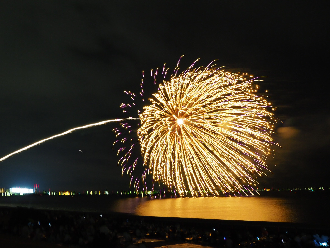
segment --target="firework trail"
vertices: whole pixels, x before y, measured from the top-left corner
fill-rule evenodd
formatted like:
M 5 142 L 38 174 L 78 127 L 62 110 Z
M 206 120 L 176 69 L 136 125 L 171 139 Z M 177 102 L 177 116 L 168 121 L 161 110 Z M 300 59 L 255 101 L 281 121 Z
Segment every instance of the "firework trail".
M 29 149 L 35 146 L 45 142 L 52 139 L 66 135 L 71 133 L 77 130 L 90 128 L 91 127 L 102 125 L 106 124 L 110 122 L 120 122 L 124 120 L 132 120 L 137 119 L 139 118 L 134 118 L 128 117 L 130 118 L 122 119 L 112 119 L 99 122 L 82 126 L 77 127 L 70 129 L 66 131 L 52 136 L 41 140 L 29 145 L 24 147 L 9 154 L 1 158 L 0 157 L 0 162 L 5 160 L 10 157 L 21 152 Z
M 131 183 L 138 189 L 142 187 L 146 190 L 146 176 L 150 173 L 153 182 L 163 183 L 181 195 L 217 195 L 221 192 L 247 192 L 253 195 L 254 187 L 258 184 L 256 177 L 266 175 L 264 171 L 269 171 L 265 162 L 268 155 L 273 151 L 270 147 L 274 144 L 272 137 L 275 121 L 271 108 L 271 104 L 264 98 L 256 94 L 256 88 L 253 84 L 254 78 L 250 75 L 229 72 L 210 64 L 206 67 L 195 68 L 196 61 L 186 70 L 178 74 L 180 59 L 173 74 L 168 76 L 167 69 L 151 71 L 154 83 L 159 88 L 149 100 L 149 105 L 143 107 L 143 112 L 138 111 L 140 121 L 135 138 L 130 138 L 124 130 L 131 132 L 135 130 L 127 123 L 122 123 L 120 128 L 114 129 L 117 137 L 123 134 L 124 138 L 117 139 L 115 143 L 125 143 L 129 141 L 132 145 L 120 147 L 118 151 L 120 158 L 118 164 L 122 166 L 122 170 L 131 176 Z M 134 139 L 138 139 L 143 161 L 142 177 L 136 177 L 132 174 L 138 163 L 138 158 L 133 158 L 132 151 L 136 143 Z M 138 97 L 144 101 L 144 72 L 139 95 L 129 92 L 124 92 L 131 97 L 131 103 L 121 105 L 124 112 L 130 112 Z M 161 77 L 161 82 L 157 83 L 157 77 Z

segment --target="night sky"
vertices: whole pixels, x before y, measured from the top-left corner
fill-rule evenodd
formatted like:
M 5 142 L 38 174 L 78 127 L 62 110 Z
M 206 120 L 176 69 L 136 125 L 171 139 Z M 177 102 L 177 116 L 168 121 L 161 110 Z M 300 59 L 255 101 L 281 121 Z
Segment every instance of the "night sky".
M 218 58 L 217 65 L 229 68 L 239 68 L 263 79 L 260 85 L 261 91 L 269 90 L 269 99 L 277 109 L 275 113 L 281 121 L 277 127 L 275 139 L 282 146 L 276 150 L 275 158 L 268 161 L 271 172 L 267 178 L 260 178 L 260 187 L 292 187 L 329 186 L 330 160 L 330 109 L 329 105 L 330 1 L 111 1 L 41 1 L 1 1 L 0 9 L 0 157 L 36 141 L 75 127 L 104 120 L 123 117 L 119 104 L 127 100 L 124 90 L 137 91 L 141 78 L 141 71 L 161 67 L 166 63 L 172 70 L 181 55 L 185 55 L 180 67 L 186 69 L 196 58 L 201 58 L 199 65 L 206 65 L 211 61 Z M 62 190 L 128 190 L 129 178 L 121 175 L 121 168 L 117 166 L 117 157 L 112 145 L 116 137 L 112 131 L 116 124 L 108 125 L 82 130 L 48 142 L 0 162 L 0 187 L 8 188 L 13 186 L 32 187 L 37 182 L 41 189 Z

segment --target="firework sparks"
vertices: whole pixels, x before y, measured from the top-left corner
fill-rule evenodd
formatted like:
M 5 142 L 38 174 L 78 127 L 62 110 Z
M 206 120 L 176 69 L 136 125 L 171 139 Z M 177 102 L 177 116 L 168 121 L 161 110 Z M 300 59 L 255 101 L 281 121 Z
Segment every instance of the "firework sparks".
M 195 68 L 195 61 L 188 69 L 178 75 L 178 67 L 167 80 L 167 70 L 163 69 L 163 80 L 158 86 L 158 91 L 149 99 L 150 104 L 143 108 L 143 112 L 139 114 L 141 123 L 137 131 L 138 140 L 140 144 L 144 170 L 142 175 L 143 187 L 146 174 L 150 173 L 154 182 L 161 182 L 182 195 L 188 194 L 196 195 L 218 195 L 220 191 L 225 192 L 253 192 L 253 187 L 257 185 L 256 177 L 266 175 L 267 167 L 265 160 L 272 151 L 271 146 L 273 142 L 272 136 L 275 120 L 272 112 L 270 112 L 271 105 L 265 98 L 257 95 L 252 83 L 254 79 L 251 75 L 227 72 L 210 64 L 206 68 L 201 67 Z M 134 165 L 128 166 L 128 161 L 132 155 L 133 143 L 123 157 L 120 158 L 119 163 L 123 168 L 123 172 L 130 174 L 135 187 L 139 186 L 140 180 L 131 176 L 138 159 L 134 160 Z M 134 102 L 136 95 L 132 92 L 126 92 Z M 158 72 L 158 68 L 152 75 L 155 83 Z M 143 80 L 140 94 L 143 98 Z M 123 105 L 125 110 L 132 105 Z M 124 147 L 119 153 L 125 150 Z

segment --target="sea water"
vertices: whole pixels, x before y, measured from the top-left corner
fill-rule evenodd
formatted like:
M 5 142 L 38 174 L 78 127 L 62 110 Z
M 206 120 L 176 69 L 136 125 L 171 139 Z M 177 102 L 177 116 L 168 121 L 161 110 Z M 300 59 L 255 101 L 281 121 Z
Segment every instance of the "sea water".
M 329 226 L 330 220 L 329 208 L 330 198 L 329 194 L 313 194 L 295 195 L 282 195 L 238 197 L 210 197 L 188 198 L 160 198 L 148 197 L 122 198 L 107 196 L 20 196 L 0 197 L 0 207 L 4 206 L 15 207 L 23 207 L 39 209 L 92 212 L 107 213 L 111 212 L 126 213 L 142 216 L 173 217 L 188 218 L 253 221 L 279 222 L 302 223 L 324 226 Z

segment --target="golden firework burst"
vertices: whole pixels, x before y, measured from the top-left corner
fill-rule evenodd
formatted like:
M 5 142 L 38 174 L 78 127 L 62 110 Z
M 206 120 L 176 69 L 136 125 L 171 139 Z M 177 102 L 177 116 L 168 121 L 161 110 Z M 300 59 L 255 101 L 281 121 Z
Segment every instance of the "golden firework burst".
M 188 191 L 193 195 L 218 195 L 220 191 L 225 192 L 246 191 L 251 189 L 247 185 L 253 186 L 257 185 L 256 176 L 264 175 L 267 168 L 265 161 L 271 150 L 274 121 L 273 114 L 270 110 L 270 103 L 264 98 L 256 94 L 252 84 L 254 78 L 246 74 L 232 73 L 216 67 L 212 66 L 194 68 L 194 64 L 180 74 L 174 73 L 169 80 L 165 80 L 160 84 L 157 92 L 149 99 L 150 104 L 144 107 L 139 117 L 142 123 L 137 132 L 143 159 L 143 164 L 152 175 L 153 180 L 164 183 L 170 188 L 174 189 L 181 195 L 185 195 Z

